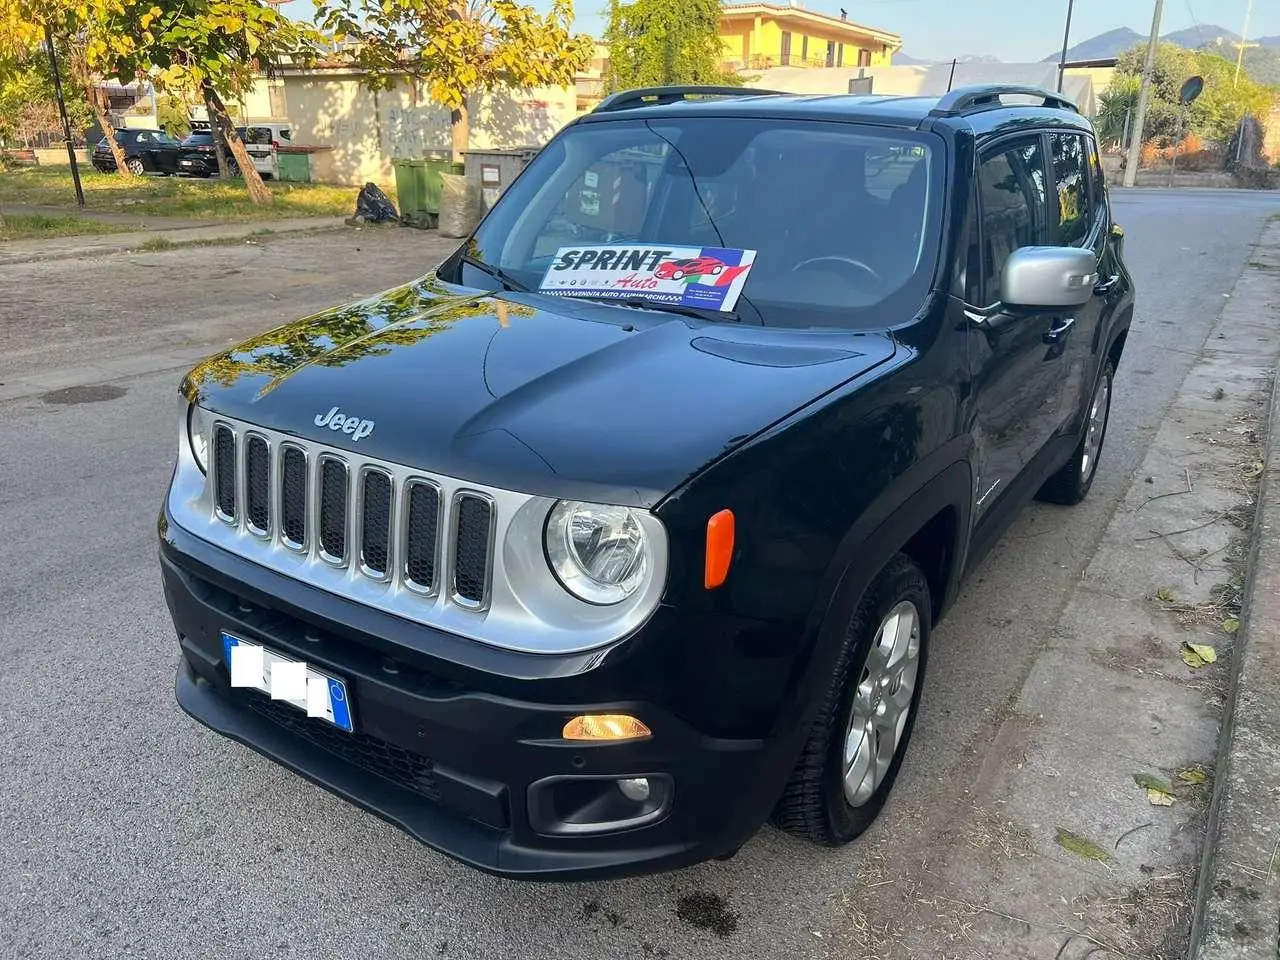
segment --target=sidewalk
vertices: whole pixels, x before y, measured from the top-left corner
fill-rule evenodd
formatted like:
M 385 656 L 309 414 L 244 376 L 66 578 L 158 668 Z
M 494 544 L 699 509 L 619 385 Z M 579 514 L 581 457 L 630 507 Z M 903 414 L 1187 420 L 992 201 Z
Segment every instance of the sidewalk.
M 120 223 L 138 223 L 146 226 L 136 231 L 99 235 L 89 235 L 0 242 L 0 265 L 46 260 L 105 255 L 135 250 L 148 241 L 175 244 L 185 244 L 236 240 L 262 234 L 293 234 L 336 230 L 345 227 L 344 217 L 308 217 L 255 221 L 219 221 L 133 216 L 118 214 L 82 213 L 83 218 Z M 8 204 L 4 209 L 5 213 L 44 212 L 40 207 Z M 65 208 L 54 208 L 65 216 Z
M 1239 635 L 1234 654 L 1205 846 L 1197 890 L 1197 907 L 1192 930 L 1192 955 L 1197 960 L 1276 960 L 1280 955 L 1280 392 L 1273 388 L 1267 430 L 1267 448 L 1253 530 L 1253 542 Z M 1280 264 L 1268 263 L 1270 270 L 1280 269 Z

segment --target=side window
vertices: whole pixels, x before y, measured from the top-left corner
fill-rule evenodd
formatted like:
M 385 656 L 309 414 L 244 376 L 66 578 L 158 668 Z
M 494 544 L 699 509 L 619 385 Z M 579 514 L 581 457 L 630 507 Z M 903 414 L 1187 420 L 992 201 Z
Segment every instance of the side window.
M 1045 168 L 1041 137 L 1035 136 L 1002 146 L 980 160 L 978 182 L 980 233 L 975 252 L 977 262 L 970 264 L 969 296 L 975 300 L 975 305 L 990 305 L 998 300 L 1003 269 L 1010 254 L 1024 246 L 1042 245 L 1048 243 Z
M 291 130 L 288 128 L 279 128 L 279 139 L 283 141 L 291 141 Z
M 146 131 L 138 131 L 135 135 L 135 142 L 140 145 L 149 145 L 152 136 Z
M 1105 176 L 1096 142 L 1092 137 L 1085 137 L 1085 143 L 1087 164 L 1090 174 L 1092 208 L 1096 217 L 1105 221 L 1109 220 L 1108 203 Z
M 1063 246 L 1083 246 L 1089 234 L 1093 219 L 1092 215 L 1089 179 L 1082 136 L 1074 133 L 1053 133 L 1049 135 L 1057 200 L 1057 217 L 1056 242 Z

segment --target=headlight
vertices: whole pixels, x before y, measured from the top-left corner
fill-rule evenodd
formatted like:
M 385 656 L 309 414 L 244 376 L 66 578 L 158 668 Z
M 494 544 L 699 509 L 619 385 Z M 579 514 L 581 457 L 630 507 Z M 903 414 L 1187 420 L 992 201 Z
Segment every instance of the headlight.
M 188 410 L 187 425 L 187 431 L 190 448 L 193 456 L 202 473 L 207 473 L 210 426 L 208 413 L 196 404 L 191 404 Z
M 625 507 L 593 504 L 573 501 L 559 501 L 549 513 L 545 533 L 545 545 L 550 566 L 561 583 L 570 593 L 587 602 L 602 605 L 619 603 L 634 594 L 644 579 L 649 559 L 645 533 L 631 510 Z

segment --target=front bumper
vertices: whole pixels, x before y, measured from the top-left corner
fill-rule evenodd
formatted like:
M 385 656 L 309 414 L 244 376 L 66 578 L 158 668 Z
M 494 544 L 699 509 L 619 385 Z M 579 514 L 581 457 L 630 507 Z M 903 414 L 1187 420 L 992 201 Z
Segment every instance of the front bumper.
M 551 880 L 629 875 L 670 869 L 729 854 L 748 839 L 766 819 L 798 749 L 796 739 L 729 739 L 702 734 L 661 702 L 581 696 L 611 690 L 617 685 L 588 671 L 571 678 L 531 675 L 548 657 L 519 656 L 538 665 L 497 676 L 416 654 L 385 639 L 406 627 L 405 622 L 311 588 L 204 543 L 162 519 L 161 562 L 165 593 L 183 654 L 177 676 L 177 699 L 187 713 L 214 730 L 251 747 L 336 794 L 391 822 L 431 847 L 484 871 L 508 877 Z M 220 639 L 223 630 L 267 645 L 347 680 L 357 730 L 352 736 L 254 692 L 231 688 Z M 548 779 L 579 784 L 639 777 L 670 785 L 669 798 L 657 814 L 629 828 L 600 833 L 566 833 L 548 822 Z M 650 739 L 615 744 L 562 741 L 559 732 L 568 717 L 591 712 L 626 712 L 641 717 L 655 733 Z M 459 640 L 440 634 L 441 648 Z

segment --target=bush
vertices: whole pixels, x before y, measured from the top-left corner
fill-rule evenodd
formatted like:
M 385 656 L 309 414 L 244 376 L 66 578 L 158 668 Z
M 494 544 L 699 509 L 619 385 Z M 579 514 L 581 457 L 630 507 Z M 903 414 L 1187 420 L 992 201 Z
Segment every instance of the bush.
M 1237 186 L 1249 189 L 1272 190 L 1280 188 L 1280 169 L 1267 167 L 1239 167 L 1233 173 L 1233 179 Z

